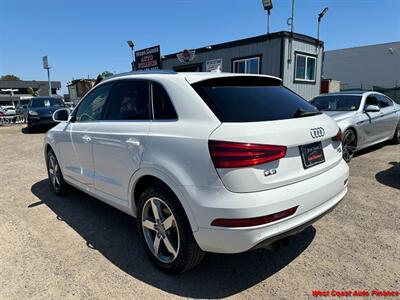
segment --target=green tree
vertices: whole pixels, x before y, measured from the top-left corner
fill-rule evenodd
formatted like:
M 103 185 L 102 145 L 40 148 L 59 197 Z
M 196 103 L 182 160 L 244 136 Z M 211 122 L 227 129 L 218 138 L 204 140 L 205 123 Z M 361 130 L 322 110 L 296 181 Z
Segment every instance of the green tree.
M 20 78 L 16 76 L 11 74 L 9 74 L 1 76 L 0 80 L 8 80 L 10 81 L 15 80 L 19 81 L 20 79 Z
M 106 70 L 107 71 L 105 71 L 98 75 L 94 84 L 94 86 L 95 86 L 103 80 L 110 76 L 115 75 L 111 72 Z
M 33 89 L 33 88 L 29 86 L 27 89 L 27 91 L 30 95 L 34 96 L 38 96 L 38 92 Z
M 101 75 L 103 78 L 106 78 L 111 76 L 114 75 L 112 72 L 105 70 L 107 71 L 102 72 Z

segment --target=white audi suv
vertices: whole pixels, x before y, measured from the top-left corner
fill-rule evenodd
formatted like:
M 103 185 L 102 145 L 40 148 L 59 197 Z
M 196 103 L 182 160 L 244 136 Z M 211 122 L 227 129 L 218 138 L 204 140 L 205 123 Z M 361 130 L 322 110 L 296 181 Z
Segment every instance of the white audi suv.
M 188 270 L 200 262 L 205 252 L 236 253 L 267 246 L 276 241 L 300 231 L 335 207 L 347 192 L 348 167 L 342 158 L 341 133 L 336 122 L 303 99 L 283 86 L 279 78 L 257 75 L 210 73 L 177 73 L 170 71 L 128 73 L 114 76 L 98 84 L 84 97 L 71 114 L 66 108 L 54 112 L 53 118 L 60 123 L 46 134 L 44 145 L 44 152 L 51 186 L 57 195 L 64 195 L 73 186 L 135 217 L 139 236 L 146 253 L 156 266 L 165 272 L 178 273 Z

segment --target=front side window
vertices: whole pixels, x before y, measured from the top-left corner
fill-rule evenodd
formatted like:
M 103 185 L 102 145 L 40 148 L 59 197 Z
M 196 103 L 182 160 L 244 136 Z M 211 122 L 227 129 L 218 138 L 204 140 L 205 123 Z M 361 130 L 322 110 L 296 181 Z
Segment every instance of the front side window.
M 100 120 L 102 118 L 106 100 L 111 89 L 112 85 L 111 83 L 107 84 L 103 84 L 94 90 L 84 98 L 77 108 L 75 118 L 77 122 L 88 122 Z
M 154 119 L 157 120 L 173 120 L 177 119 L 177 115 L 170 99 L 164 88 L 159 84 L 157 83 L 152 83 L 153 106 L 154 114 Z
M 133 80 L 124 80 L 116 83 L 110 96 L 107 117 L 108 120 L 150 120 L 149 97 L 149 84 L 147 81 Z
M 315 106 L 321 111 L 357 111 L 360 106 L 361 100 L 361 96 L 357 95 L 333 95 L 329 96 L 322 96 L 318 97 L 310 102 Z
M 260 57 L 254 57 L 252 58 L 241 59 L 235 60 L 233 62 L 233 73 L 257 74 L 261 73 L 260 72 Z
M 296 54 L 295 75 L 295 80 L 304 81 L 310 81 L 314 82 L 315 81 L 316 65 L 316 58 L 312 56 L 308 56 L 303 54 Z

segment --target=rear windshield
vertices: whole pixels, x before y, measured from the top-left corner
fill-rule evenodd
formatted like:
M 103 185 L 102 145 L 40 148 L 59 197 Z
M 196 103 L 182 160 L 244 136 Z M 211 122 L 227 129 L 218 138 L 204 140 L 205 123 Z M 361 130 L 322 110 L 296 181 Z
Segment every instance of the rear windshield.
M 193 87 L 221 122 L 247 122 L 268 121 L 281 120 L 318 114 L 318 110 L 312 105 L 298 95 L 286 88 L 280 85 L 280 81 L 264 77 L 233 77 L 212 79 L 193 84 Z
M 353 111 L 358 110 L 361 100 L 361 96 L 355 95 L 331 95 L 329 96 L 324 96 L 318 97 L 312 100 L 312 104 L 322 111 Z

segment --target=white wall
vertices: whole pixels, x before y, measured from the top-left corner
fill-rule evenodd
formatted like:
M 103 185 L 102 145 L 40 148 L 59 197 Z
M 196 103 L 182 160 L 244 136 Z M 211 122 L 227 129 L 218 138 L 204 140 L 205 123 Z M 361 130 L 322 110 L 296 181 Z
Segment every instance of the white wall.
M 342 89 L 359 88 L 370 89 L 375 85 L 390 88 L 395 86 L 397 80 L 397 86 L 400 86 L 400 42 L 389 43 L 329 51 L 325 51 L 324 70 L 323 70 L 325 78 L 330 78 L 341 81 L 341 85 Z

